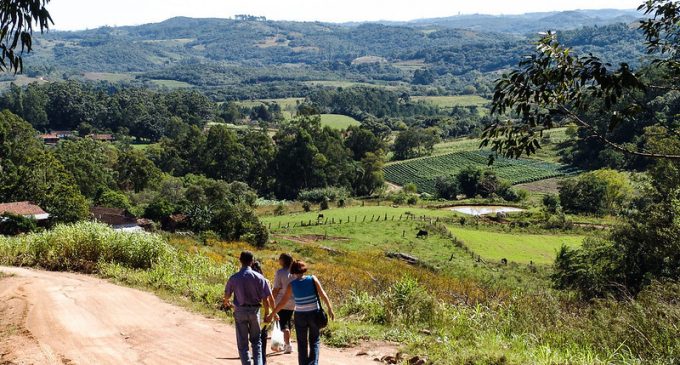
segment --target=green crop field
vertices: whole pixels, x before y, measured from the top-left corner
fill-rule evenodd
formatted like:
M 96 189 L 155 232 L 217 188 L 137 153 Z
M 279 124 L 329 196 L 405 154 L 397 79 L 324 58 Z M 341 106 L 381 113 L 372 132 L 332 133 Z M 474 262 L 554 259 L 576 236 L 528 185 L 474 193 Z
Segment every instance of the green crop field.
M 563 176 L 573 171 L 561 164 L 525 159 L 509 159 L 497 157 L 493 165 L 488 166 L 488 153 L 483 151 L 462 151 L 436 156 L 414 159 L 390 164 L 385 167 L 385 179 L 400 186 L 409 183 L 415 183 L 421 192 L 434 193 L 434 185 L 436 178 L 453 175 L 465 168 L 470 166 L 474 167 L 487 168 L 497 173 L 500 178 L 507 180 L 514 184 L 526 183 L 554 177 Z
M 351 126 L 356 126 L 360 125 L 360 122 L 351 117 L 342 115 L 334 114 L 321 114 L 321 124 L 324 126 L 328 126 L 334 129 L 345 129 Z

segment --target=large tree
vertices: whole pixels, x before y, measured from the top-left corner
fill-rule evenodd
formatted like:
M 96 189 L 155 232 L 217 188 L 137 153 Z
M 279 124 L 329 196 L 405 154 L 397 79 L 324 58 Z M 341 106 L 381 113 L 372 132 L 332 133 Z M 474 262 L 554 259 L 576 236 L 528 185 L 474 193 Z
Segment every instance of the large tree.
M 513 157 L 534 153 L 540 146 L 540 137 L 544 131 L 564 122 L 576 123 L 580 130 L 579 136 L 617 153 L 642 159 L 650 163 L 648 172 L 654 181 L 629 210 L 625 211 L 627 223 L 619 227 L 606 239 L 591 240 L 580 250 L 563 249 L 558 256 L 554 278 L 558 287 L 579 289 L 585 296 L 599 295 L 623 288 L 634 293 L 655 279 L 680 279 L 680 177 L 677 173 L 680 167 L 680 124 L 675 101 L 680 89 L 680 5 L 677 1 L 648 0 L 638 8 L 647 16 L 639 26 L 646 39 L 649 62 L 637 70 L 624 63 L 614 68 L 594 55 L 580 56 L 561 45 L 556 34 L 548 33 L 537 43 L 536 52 L 521 62 L 518 69 L 501 77 L 496 86 L 492 109 L 499 119 L 484 132 L 483 147 L 490 144 L 496 153 Z M 625 134 L 629 137 L 623 140 L 619 134 Z

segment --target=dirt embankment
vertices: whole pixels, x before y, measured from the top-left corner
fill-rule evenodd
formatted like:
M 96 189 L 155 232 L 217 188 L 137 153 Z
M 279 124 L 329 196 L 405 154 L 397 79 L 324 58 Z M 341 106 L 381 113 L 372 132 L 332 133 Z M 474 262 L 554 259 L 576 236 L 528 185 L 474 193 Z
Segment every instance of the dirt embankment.
M 233 327 L 220 321 L 205 318 L 164 302 L 154 295 L 142 291 L 118 286 L 93 277 L 75 274 L 0 267 L 0 271 L 13 275 L 0 280 L 0 365 L 81 364 L 158 364 L 162 365 L 181 364 L 239 364 Z M 321 355 L 321 365 L 358 365 L 375 364 L 371 355 L 357 356 L 361 349 L 341 350 L 323 348 Z M 295 355 L 271 355 L 268 362 L 272 365 L 293 364 L 297 362 Z

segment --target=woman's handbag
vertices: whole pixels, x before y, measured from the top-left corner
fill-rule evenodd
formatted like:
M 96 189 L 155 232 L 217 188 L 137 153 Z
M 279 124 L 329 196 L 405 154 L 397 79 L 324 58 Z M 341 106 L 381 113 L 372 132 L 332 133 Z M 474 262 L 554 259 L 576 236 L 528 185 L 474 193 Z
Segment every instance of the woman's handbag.
M 329 321 L 328 316 L 323 307 L 321 304 L 320 298 L 314 277 L 313 278 L 313 283 L 319 309 L 316 313 L 316 318 L 315 318 L 317 325 L 320 329 L 327 327 Z

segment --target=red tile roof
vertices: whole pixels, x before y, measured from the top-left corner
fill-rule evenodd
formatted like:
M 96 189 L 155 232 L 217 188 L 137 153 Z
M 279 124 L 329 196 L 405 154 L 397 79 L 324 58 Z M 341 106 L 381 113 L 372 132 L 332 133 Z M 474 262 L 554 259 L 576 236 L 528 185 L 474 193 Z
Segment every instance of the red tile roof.
M 4 203 L 0 204 L 0 214 L 8 213 L 25 216 L 31 216 L 42 215 L 47 214 L 43 209 L 38 206 L 27 201 L 21 202 Z

